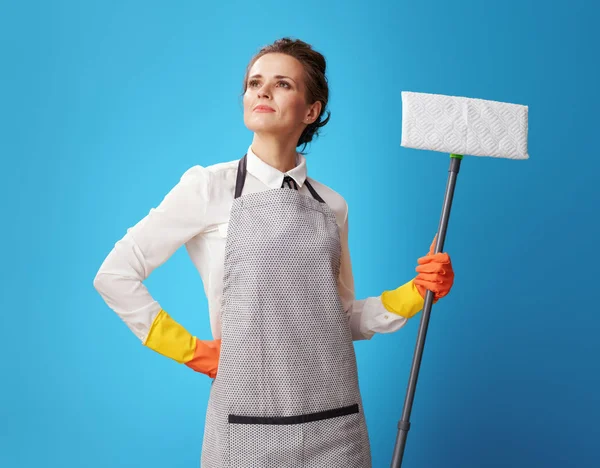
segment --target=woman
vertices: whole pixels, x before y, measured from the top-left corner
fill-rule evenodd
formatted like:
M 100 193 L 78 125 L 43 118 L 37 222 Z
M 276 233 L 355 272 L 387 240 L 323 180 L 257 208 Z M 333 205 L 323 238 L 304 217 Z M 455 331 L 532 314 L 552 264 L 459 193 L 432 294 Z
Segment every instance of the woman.
M 116 243 L 97 274 L 93 284 L 105 300 L 147 347 L 213 378 L 207 411 L 202 454 L 202 467 L 371 467 L 370 447 L 359 388 L 353 340 L 370 339 L 375 332 L 393 332 L 423 308 L 425 289 L 434 290 L 436 300 L 448 294 L 454 279 L 449 255 L 442 253 L 420 258 L 416 277 L 400 287 L 363 300 L 355 300 L 348 244 L 348 210 L 345 200 L 333 190 L 307 176 L 306 158 L 295 148 L 309 143 L 330 118 L 323 118 L 328 99 L 325 58 L 305 43 L 284 38 L 262 49 L 248 65 L 244 81 L 244 123 L 255 134 L 245 157 L 207 167 L 190 167 L 163 201 Z M 201 276 L 209 302 L 210 322 L 214 340 L 199 340 L 175 321 L 150 295 L 142 281 L 184 244 Z

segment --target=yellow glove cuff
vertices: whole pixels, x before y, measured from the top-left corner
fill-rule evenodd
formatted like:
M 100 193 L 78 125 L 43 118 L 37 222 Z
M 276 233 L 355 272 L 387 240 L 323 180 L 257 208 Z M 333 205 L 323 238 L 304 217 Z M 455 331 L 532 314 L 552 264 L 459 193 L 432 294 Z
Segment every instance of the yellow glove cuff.
M 422 310 L 424 303 L 424 299 L 420 294 L 414 283 L 414 279 L 394 290 L 384 291 L 381 295 L 381 302 L 387 310 L 408 319 L 412 317 Z
M 169 316 L 167 312 L 161 309 L 155 318 L 152 324 L 148 335 L 143 343 L 145 346 L 155 351 L 180 363 L 184 363 L 189 361 L 193 358 L 196 346 L 196 337 L 192 336 L 185 328 L 176 322 Z

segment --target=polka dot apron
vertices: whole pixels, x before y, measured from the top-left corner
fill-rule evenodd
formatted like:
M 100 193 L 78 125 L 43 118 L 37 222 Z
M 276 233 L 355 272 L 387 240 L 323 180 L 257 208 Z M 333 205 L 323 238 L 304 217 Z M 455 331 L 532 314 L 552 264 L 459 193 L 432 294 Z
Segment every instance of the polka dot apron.
M 224 259 L 224 281 L 221 313 L 222 339 L 218 373 L 211 387 L 206 419 L 201 461 L 203 468 L 296 468 L 300 467 L 347 468 L 371 468 L 369 441 L 358 383 L 356 359 L 349 325 L 338 294 L 337 281 L 340 265 L 341 247 L 335 215 L 306 179 L 306 184 L 312 196 L 301 194 L 287 175 L 281 188 L 241 195 L 246 175 L 246 155 L 238 163 L 235 196 L 231 209 Z

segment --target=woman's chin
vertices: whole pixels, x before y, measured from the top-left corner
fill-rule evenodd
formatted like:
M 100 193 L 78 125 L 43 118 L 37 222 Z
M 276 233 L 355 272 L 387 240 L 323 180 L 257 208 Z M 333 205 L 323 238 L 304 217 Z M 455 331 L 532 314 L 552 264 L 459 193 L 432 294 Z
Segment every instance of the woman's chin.
M 255 122 L 245 123 L 246 127 L 251 131 L 255 133 L 274 134 L 280 133 L 283 130 L 279 126 L 267 123 L 268 122 L 259 122 L 253 121 Z

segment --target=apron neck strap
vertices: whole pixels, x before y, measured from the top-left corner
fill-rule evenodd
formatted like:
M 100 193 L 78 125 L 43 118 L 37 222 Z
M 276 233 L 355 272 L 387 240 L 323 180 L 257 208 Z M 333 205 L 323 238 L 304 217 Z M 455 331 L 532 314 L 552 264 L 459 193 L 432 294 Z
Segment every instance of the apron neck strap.
M 235 197 L 236 199 L 241 196 L 242 190 L 245 182 L 246 174 L 247 158 L 247 154 L 239 160 L 238 165 L 236 181 L 235 192 Z
M 247 153 L 239 160 L 238 165 L 235 190 L 235 197 L 236 199 L 240 197 L 242 192 L 246 177 L 247 169 Z M 309 182 L 307 178 L 305 184 L 314 198 L 321 203 L 325 203 L 323 199 L 319 195 Z

